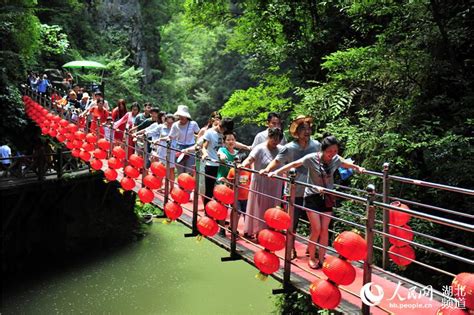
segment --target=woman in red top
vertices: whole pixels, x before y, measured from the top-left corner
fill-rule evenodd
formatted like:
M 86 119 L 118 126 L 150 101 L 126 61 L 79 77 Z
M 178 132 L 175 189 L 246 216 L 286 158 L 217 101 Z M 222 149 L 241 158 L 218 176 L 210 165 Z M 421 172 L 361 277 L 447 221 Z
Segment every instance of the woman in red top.
M 116 131 L 115 135 L 115 139 L 118 143 L 122 143 L 125 132 L 125 130 L 130 130 L 134 125 L 135 119 L 137 115 L 138 115 L 140 111 L 140 107 L 138 103 L 134 102 L 131 107 L 131 111 L 128 112 L 117 121 L 114 124 L 114 128 Z M 128 156 L 134 153 L 134 146 L 133 137 L 129 135 L 128 144 Z
M 114 122 L 115 122 L 122 118 L 127 112 L 126 103 L 124 99 L 119 99 L 117 103 L 117 107 L 115 107 L 112 111 L 112 118 Z
M 101 126 L 107 122 L 107 118 L 110 114 L 109 115 L 109 111 L 104 108 L 104 103 L 103 99 L 98 99 L 95 105 L 89 108 L 89 110 L 87 110 L 80 116 L 86 116 L 90 113 L 92 115 L 90 131 L 93 132 L 97 132 L 97 120 L 99 120 Z M 104 132 L 103 128 L 100 128 L 99 132 L 103 138 Z
M 127 110 L 125 100 L 123 99 L 119 99 L 117 103 L 117 107 L 115 107 L 112 111 L 112 118 L 113 122 L 117 122 L 118 121 L 124 116 L 127 114 Z M 115 130 L 114 135 L 114 139 L 119 140 L 117 141 L 122 141 L 124 132 L 126 126 L 125 124 L 121 124 L 119 128 Z

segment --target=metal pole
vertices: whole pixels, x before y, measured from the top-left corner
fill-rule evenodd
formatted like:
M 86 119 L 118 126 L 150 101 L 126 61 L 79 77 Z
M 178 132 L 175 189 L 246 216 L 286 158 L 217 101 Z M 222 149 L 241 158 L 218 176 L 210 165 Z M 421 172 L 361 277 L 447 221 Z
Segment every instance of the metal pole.
M 234 198 L 231 210 L 230 222 L 231 232 L 230 255 L 229 257 L 225 257 L 221 258 L 221 261 L 230 261 L 237 260 L 241 259 L 236 250 L 237 234 L 237 229 L 239 217 L 238 208 L 238 196 L 240 177 L 240 171 L 237 167 L 237 161 L 238 163 L 240 158 L 236 157 L 233 162 L 234 173 L 233 186 L 234 194 Z
M 170 178 L 169 158 L 171 150 L 171 140 L 167 140 L 166 153 L 165 161 L 166 167 L 165 185 L 164 192 L 164 204 L 166 204 L 169 200 L 169 192 L 170 194 L 169 187 L 169 181 L 170 183 L 169 176 Z
M 128 156 L 129 136 L 128 127 L 126 127 L 125 132 L 124 139 L 125 139 L 124 143 L 125 147 L 125 159 L 124 168 L 127 164 L 128 166 Z
M 390 186 L 389 177 L 389 163 L 383 163 L 383 203 L 389 203 Z M 387 268 L 389 260 L 388 254 L 389 242 L 388 238 L 385 234 L 383 237 L 383 250 L 382 265 L 383 269 Z M 389 209 L 383 209 L 383 232 L 389 234 Z
M 148 169 L 147 166 L 148 161 L 147 158 L 148 140 L 147 138 L 143 138 L 145 139 L 144 147 L 145 145 L 145 150 L 143 150 L 142 155 L 142 156 L 144 163 L 142 170 L 142 187 L 144 187 L 143 180 L 144 178 L 147 174 L 148 173 L 147 170 Z
M 363 286 L 371 281 L 372 268 L 373 258 L 374 227 L 375 221 L 375 208 L 373 204 L 375 197 L 375 186 L 370 183 L 367 187 L 367 191 L 366 216 L 366 237 L 365 235 L 367 246 L 367 256 L 364 262 L 363 271 Z M 370 306 L 362 302 L 362 315 L 370 315 Z
M 295 182 L 297 173 L 296 169 L 292 168 L 288 173 L 290 189 L 289 187 L 288 212 L 291 218 L 291 222 L 289 227 L 286 232 L 285 260 L 284 262 L 283 285 L 283 289 L 275 289 L 271 292 L 274 294 L 288 293 L 294 291 L 293 285 L 291 283 L 291 260 L 292 252 L 294 245 L 295 239 L 293 227 L 295 226 L 295 221 L 296 219 L 294 214 L 295 212 L 296 184 Z
M 107 139 L 105 140 L 109 141 L 110 146 L 109 144 L 108 156 L 106 157 L 110 158 L 112 156 L 113 144 L 115 135 L 115 131 L 113 127 L 113 124 L 106 122 L 107 125 L 108 123 L 109 133 L 109 139 Z M 90 123 L 87 120 L 88 118 L 86 117 L 86 124 Z M 104 138 L 106 138 L 105 131 L 104 129 Z M 99 137 L 100 139 L 100 136 Z
M 201 160 L 201 148 L 198 144 L 195 147 L 195 183 L 193 203 L 193 207 L 192 228 L 192 232 L 184 235 L 186 237 L 194 237 L 198 235 L 199 235 L 199 233 L 197 227 L 198 214 L 199 194 L 199 188 L 200 176 L 199 172 Z
M 63 161 L 62 150 L 63 149 L 59 148 L 57 150 L 57 158 L 58 164 L 57 173 L 57 177 L 59 180 L 62 176 Z

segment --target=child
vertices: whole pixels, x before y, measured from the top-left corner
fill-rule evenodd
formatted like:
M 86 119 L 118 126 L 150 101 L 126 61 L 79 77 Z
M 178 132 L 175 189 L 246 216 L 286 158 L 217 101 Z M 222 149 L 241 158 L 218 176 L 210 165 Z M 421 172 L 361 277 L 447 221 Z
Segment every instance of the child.
M 245 219 L 245 214 L 247 206 L 248 197 L 251 180 L 251 174 L 249 171 L 241 170 L 239 171 L 238 186 L 237 211 L 238 211 L 237 222 L 238 222 L 240 218 L 240 214 L 243 214 Z M 226 178 L 223 177 L 219 178 L 219 181 L 225 183 L 232 188 L 234 183 L 235 173 L 235 169 L 231 168 L 228 173 Z M 239 162 L 245 158 L 241 158 L 241 154 L 237 154 L 237 160 Z
M 239 151 L 235 150 L 236 140 L 236 134 L 232 131 L 226 131 L 223 135 L 224 146 L 219 148 L 218 151 L 219 160 L 224 163 L 228 162 L 232 163 L 237 155 Z M 220 164 L 218 168 L 217 178 L 226 178 L 230 168 L 226 165 Z
M 113 116 L 108 116 L 107 119 L 106 123 L 104 125 L 104 138 L 111 143 L 113 143 L 114 139 L 113 119 L 112 117 Z

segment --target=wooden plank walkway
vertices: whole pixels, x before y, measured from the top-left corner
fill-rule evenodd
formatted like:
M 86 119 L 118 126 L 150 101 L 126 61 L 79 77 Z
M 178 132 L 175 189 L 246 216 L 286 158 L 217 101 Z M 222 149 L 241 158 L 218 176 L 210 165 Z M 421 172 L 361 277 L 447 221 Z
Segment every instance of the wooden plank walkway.
M 372 274 L 372 283 L 383 287 L 384 297 L 378 305 L 371 307 L 371 314 L 394 314 L 419 315 L 420 311 L 426 314 L 435 314 L 437 309 L 442 306 L 441 293 L 433 290 L 432 298 L 425 296 L 402 300 L 404 297 L 413 296 L 414 289 L 417 293 L 427 288 L 421 284 L 414 285 L 413 282 L 403 281 L 385 272 L 374 270 Z M 298 291 L 309 294 L 309 285 L 317 279 L 327 279 L 326 275 L 320 270 L 311 270 L 308 266 L 308 258 L 302 255 L 306 250 L 306 243 L 296 240 L 296 247 L 299 257 L 292 261 L 291 283 Z M 342 297 L 341 303 L 336 310 L 346 314 L 360 314 L 362 304 L 359 293 L 363 285 L 363 268 L 362 263 L 352 262 L 356 270 L 356 280 L 348 286 L 339 286 Z M 254 265 L 253 258 L 255 252 L 263 248 L 258 245 L 239 237 L 237 241 L 237 251 L 244 261 Z M 192 228 L 192 200 L 183 206 L 183 214 L 179 219 L 180 223 Z M 207 239 L 230 252 L 230 233 L 226 232 L 226 237 L 216 235 Z M 284 249 L 275 253 L 280 257 L 280 270 L 271 276 L 282 283 L 283 279 Z M 163 207 L 164 194 L 155 192 L 155 197 L 152 203 L 161 208 Z M 244 220 L 241 216 L 237 230 L 243 235 Z M 204 215 L 204 206 L 199 199 L 198 216 Z M 139 177 L 133 190 L 137 192 L 141 187 L 141 177 Z M 123 172 L 118 169 L 118 181 L 123 177 Z M 104 170 L 106 163 L 104 159 Z

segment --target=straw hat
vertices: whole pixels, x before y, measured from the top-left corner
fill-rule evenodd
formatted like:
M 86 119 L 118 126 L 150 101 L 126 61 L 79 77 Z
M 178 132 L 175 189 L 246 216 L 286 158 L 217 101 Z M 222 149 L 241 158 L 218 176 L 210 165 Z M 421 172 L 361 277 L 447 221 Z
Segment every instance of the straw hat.
M 301 124 L 306 123 L 308 123 L 312 128 L 313 122 L 313 118 L 309 116 L 301 115 L 300 115 L 296 117 L 292 122 L 289 129 L 290 135 L 294 138 L 298 139 L 298 136 L 297 129 Z
M 188 107 L 184 105 L 179 105 L 177 111 L 173 114 L 176 116 L 180 116 L 185 117 L 189 119 L 191 119 L 191 115 L 190 115 Z

